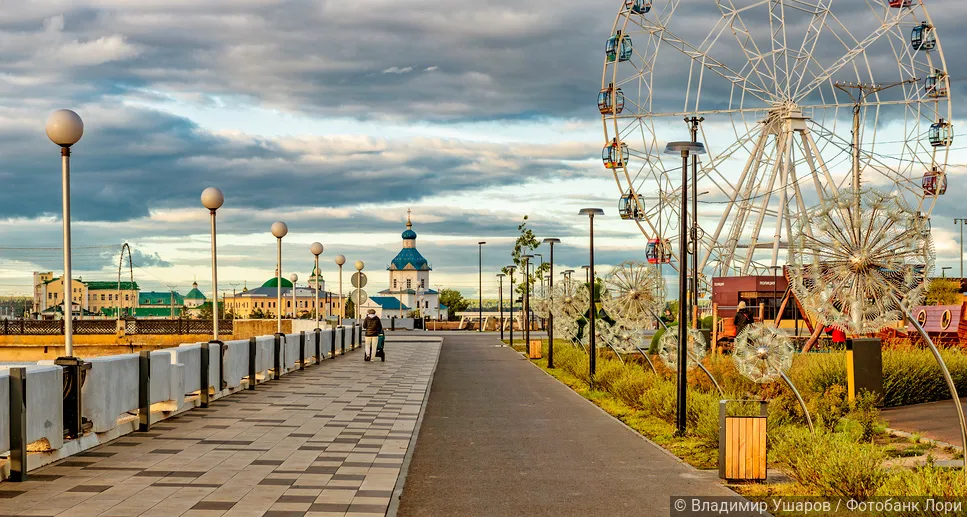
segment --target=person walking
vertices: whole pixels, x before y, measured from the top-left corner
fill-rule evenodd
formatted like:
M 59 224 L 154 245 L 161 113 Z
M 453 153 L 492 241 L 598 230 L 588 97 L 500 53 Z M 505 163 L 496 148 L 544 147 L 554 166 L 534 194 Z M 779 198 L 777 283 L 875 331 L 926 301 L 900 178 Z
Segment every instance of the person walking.
M 750 315 L 745 302 L 741 301 L 739 304 L 733 321 L 737 336 L 742 333 L 746 326 L 753 322 L 752 316 Z
M 365 318 L 362 326 L 365 331 L 364 361 L 370 361 L 373 354 L 376 350 L 380 336 L 383 332 L 383 328 L 379 317 L 377 317 L 375 309 L 369 309 Z

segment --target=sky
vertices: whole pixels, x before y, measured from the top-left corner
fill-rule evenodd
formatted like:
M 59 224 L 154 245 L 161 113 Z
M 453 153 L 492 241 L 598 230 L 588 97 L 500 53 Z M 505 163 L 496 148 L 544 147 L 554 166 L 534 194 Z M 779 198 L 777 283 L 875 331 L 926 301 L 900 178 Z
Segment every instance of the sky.
M 44 120 L 53 109 L 72 108 L 85 120 L 85 133 L 72 154 L 72 217 L 75 275 L 92 280 L 116 279 L 121 244 L 133 247 L 134 276 L 144 290 L 190 289 L 193 280 L 210 292 L 209 214 L 199 203 L 200 192 L 211 185 L 222 189 L 227 200 L 217 214 L 220 291 L 257 286 L 275 273 L 275 241 L 268 229 L 274 220 L 288 223 L 282 270 L 307 279 L 312 267 L 311 242 L 323 242 L 322 270 L 331 288 L 338 281 L 334 255 L 365 261 L 373 290 L 387 287 L 386 267 L 399 249 L 407 209 L 411 209 L 418 248 L 433 265 L 432 286 L 456 288 L 475 298 L 478 284 L 478 241 L 483 241 L 483 296 L 497 297 L 496 272 L 507 263 L 524 214 L 538 237 L 561 238 L 554 255 L 559 268 L 578 268 L 588 260 L 588 219 L 576 214 L 581 207 L 604 207 L 606 215 L 595 220 L 595 254 L 600 273 L 625 260 L 643 260 L 646 240 L 637 226 L 616 216 L 619 188 L 599 160 L 604 138 L 595 98 L 602 85 L 603 50 L 623 1 L 561 0 L 557 2 L 380 0 L 364 3 L 318 0 L 0 0 L 0 233 L 0 294 L 30 294 L 33 271 L 62 271 L 59 153 L 44 133 Z M 964 191 L 962 168 L 951 167 L 951 188 L 932 211 L 938 266 L 960 266 L 953 218 L 962 216 L 956 194 Z M 957 0 L 930 0 L 927 4 L 945 48 L 964 48 L 967 6 Z M 722 14 L 713 0 L 681 0 L 676 15 L 715 20 Z M 963 53 L 946 53 L 950 77 L 967 77 Z M 965 82 L 952 83 L 954 123 L 959 119 Z M 843 10 L 840 15 L 847 25 L 868 15 L 862 10 Z M 713 225 L 720 205 L 699 207 Z M 955 150 L 950 163 L 967 163 L 967 158 Z M 685 75 L 687 64 L 662 73 Z M 701 42 L 701 22 L 690 37 Z

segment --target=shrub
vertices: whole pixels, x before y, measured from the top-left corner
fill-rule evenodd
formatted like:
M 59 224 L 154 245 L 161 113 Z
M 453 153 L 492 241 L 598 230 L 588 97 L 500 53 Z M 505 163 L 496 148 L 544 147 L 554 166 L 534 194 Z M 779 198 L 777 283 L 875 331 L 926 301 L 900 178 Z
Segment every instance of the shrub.
M 613 360 L 604 360 L 597 363 L 596 367 L 595 384 L 597 389 L 605 391 L 610 391 L 615 381 L 622 377 L 626 368 L 619 361 Z
M 627 405 L 638 408 L 642 408 L 641 398 L 645 391 L 652 387 L 658 378 L 651 372 L 636 368 L 628 368 L 623 375 L 612 384 L 610 391 L 614 395 L 620 400 Z
M 883 373 L 884 405 L 889 407 L 950 399 L 950 393 L 939 366 L 929 350 L 883 350 Z M 967 394 L 967 355 L 959 350 L 942 350 L 941 354 L 953 378 L 960 396 Z
M 665 328 L 659 328 L 652 338 L 648 351 L 648 354 L 653 356 L 659 354 L 659 341 L 661 337 L 665 332 Z
M 639 407 L 652 414 L 667 421 L 674 421 L 676 413 L 676 392 L 674 383 L 663 379 L 656 379 L 655 383 L 640 396 L 639 401 Z
M 870 441 L 876 433 L 878 428 L 881 424 L 879 416 L 879 412 L 876 407 L 879 401 L 879 395 L 865 391 L 861 391 L 857 396 L 851 405 L 851 410 L 849 415 L 850 419 L 858 424 L 860 431 L 859 440 L 865 442 Z
M 857 444 L 848 434 L 819 431 L 814 434 L 801 427 L 786 427 L 781 430 L 773 441 L 772 453 L 777 464 L 802 485 L 816 490 L 819 495 L 851 497 L 865 499 L 875 495 L 881 487 L 888 474 L 881 465 L 885 458 L 884 452 L 877 446 L 870 444 Z
M 967 482 L 961 469 L 945 469 L 929 465 L 914 470 L 898 469 L 890 472 L 883 482 L 878 491 L 878 495 L 889 496 L 903 495 L 908 496 L 926 496 L 960 498 L 967 493 Z
M 811 403 L 807 404 L 810 410 L 812 419 L 815 425 L 829 431 L 834 431 L 842 418 L 846 416 L 850 408 L 847 398 L 846 388 L 841 385 L 837 384 L 828 388 L 822 396 L 812 398 Z

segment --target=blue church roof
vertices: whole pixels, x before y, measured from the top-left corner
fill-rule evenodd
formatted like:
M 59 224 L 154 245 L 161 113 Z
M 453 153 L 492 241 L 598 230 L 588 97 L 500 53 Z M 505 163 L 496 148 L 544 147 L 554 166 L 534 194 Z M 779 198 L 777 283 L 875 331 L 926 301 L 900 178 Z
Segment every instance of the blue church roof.
M 402 270 L 407 268 L 407 266 L 412 265 L 413 269 L 430 271 L 431 270 L 426 259 L 420 253 L 416 248 L 403 248 L 393 260 L 391 264 L 387 269 L 390 270 Z
M 370 297 L 370 301 L 371 300 L 385 310 L 401 310 L 401 303 L 399 299 L 392 297 L 377 297 Z M 402 305 L 402 310 L 410 310 L 410 308 L 405 305 Z
M 415 239 L 418 237 L 417 236 L 416 232 L 411 229 L 406 229 L 402 234 L 402 238 L 405 239 Z

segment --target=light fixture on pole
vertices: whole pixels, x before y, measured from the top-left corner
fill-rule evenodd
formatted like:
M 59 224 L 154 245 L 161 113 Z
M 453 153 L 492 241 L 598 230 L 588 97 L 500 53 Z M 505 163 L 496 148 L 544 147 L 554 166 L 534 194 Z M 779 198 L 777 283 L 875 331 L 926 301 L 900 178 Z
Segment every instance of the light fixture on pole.
M 277 238 L 277 269 L 276 273 L 277 291 L 277 308 L 276 312 L 277 318 L 277 334 L 282 334 L 282 238 L 287 235 L 288 229 L 286 224 L 280 220 L 271 225 L 271 234 Z
M 951 269 L 953 268 L 950 266 L 945 266 L 941 268 L 942 270 L 942 278 L 946 278 L 946 270 Z
M 83 135 L 84 127 L 82 119 L 73 110 L 61 109 L 51 113 L 46 122 L 46 134 L 51 141 L 61 147 L 62 167 L 62 199 L 64 275 L 62 279 L 64 295 L 64 320 L 65 356 L 57 358 L 55 364 L 64 367 L 63 378 L 65 389 L 64 393 L 63 422 L 65 433 L 69 438 L 76 438 L 82 435 L 82 412 L 80 386 L 81 376 L 81 368 L 85 367 L 84 361 L 73 356 L 73 290 L 71 266 L 71 220 L 70 197 L 70 164 L 71 146 L 77 143 Z
M 590 270 L 591 266 L 589 265 L 584 265 L 580 267 L 585 270 L 586 276 L 586 283 L 589 284 L 590 282 Z
M 589 218 L 589 265 L 587 266 L 588 273 L 589 297 L 590 303 L 589 310 L 590 314 L 589 323 L 589 372 L 590 384 L 593 388 L 596 365 L 596 348 L 595 323 L 596 313 L 594 279 L 594 256 L 593 223 L 595 215 L 604 215 L 603 209 L 597 208 L 584 208 L 579 211 L 579 215 L 587 215 Z
M 687 314 L 686 302 L 688 289 L 687 282 L 688 245 L 686 231 L 688 224 L 688 167 L 689 157 L 705 153 L 705 147 L 701 142 L 682 141 L 666 143 L 665 154 L 682 156 L 682 171 L 679 242 L 679 313 L 677 391 L 676 424 L 679 435 L 684 435 L 686 427 L 687 365 L 687 344 L 688 334 L 686 330 Z
M 553 310 L 548 310 L 548 325 L 547 329 L 548 335 L 548 352 L 547 367 L 550 369 L 554 368 L 553 354 L 554 346 L 553 340 L 554 338 L 554 327 Z M 543 243 L 548 243 L 550 248 L 549 259 L 550 267 L 548 279 L 548 294 L 553 292 L 553 280 L 554 258 L 554 244 L 560 244 L 561 240 L 557 238 L 544 238 Z M 546 298 L 551 299 L 550 294 Z
M 502 342 L 504 335 L 503 305 L 502 298 L 502 288 L 503 278 L 507 275 L 503 273 L 499 273 L 495 276 L 497 276 L 499 284 L 499 320 L 500 338 Z
M 479 324 L 478 333 L 483 331 L 484 324 L 482 316 L 482 246 L 487 243 L 481 240 L 478 244 L 478 322 Z
M 358 323 L 360 320 L 360 308 L 362 289 L 363 284 L 362 279 L 362 275 L 361 273 L 364 268 L 364 261 L 357 260 L 354 264 L 358 274 L 359 279 L 360 277 L 359 285 L 356 289 L 357 298 L 355 304 L 355 321 Z M 399 304 L 402 305 L 402 300 Z
M 571 279 L 571 275 L 576 271 L 573 269 L 568 269 L 563 271 L 561 274 L 564 275 L 566 281 L 570 281 Z
M 954 218 L 955 225 L 960 224 L 960 239 L 958 249 L 959 254 L 960 258 L 960 278 L 963 279 L 964 275 L 963 244 L 964 246 L 963 235 L 964 225 L 967 224 L 967 218 Z
M 320 242 L 315 242 L 310 245 L 310 250 L 314 257 L 315 296 L 315 330 L 320 330 L 319 291 L 319 278 L 321 274 L 319 267 L 319 256 L 324 252 L 324 247 Z
M 521 256 L 524 261 L 524 271 L 525 293 L 522 312 L 525 323 L 524 324 L 524 343 L 525 355 L 528 355 L 530 339 L 531 314 L 529 304 L 529 296 L 530 276 L 529 260 L 535 257 L 531 254 L 526 254 Z
M 289 278 L 292 284 L 291 292 L 292 302 L 292 319 L 296 319 L 298 316 L 297 310 L 296 291 L 296 283 L 298 280 L 298 276 L 296 273 L 292 273 Z
M 218 342 L 219 325 L 217 287 L 217 259 L 216 236 L 216 210 L 222 206 L 224 202 L 224 195 L 220 189 L 213 187 L 209 187 L 202 192 L 201 197 L 201 201 L 204 207 L 210 210 L 211 251 L 212 271 L 212 291 L 214 300 L 212 313 L 213 315 L 213 342 Z
M 515 299 L 514 294 L 514 282 L 516 266 L 512 265 L 505 268 L 510 279 L 510 319 L 510 324 L 509 335 L 510 345 L 513 346 L 514 309 L 514 303 Z
M 343 291 L 342 270 L 343 266 L 346 262 L 346 256 L 340 254 L 335 257 L 334 261 L 338 267 L 339 271 L 339 297 L 340 313 L 337 319 L 337 327 L 342 327 L 343 318 L 345 317 L 345 308 L 343 298 Z

